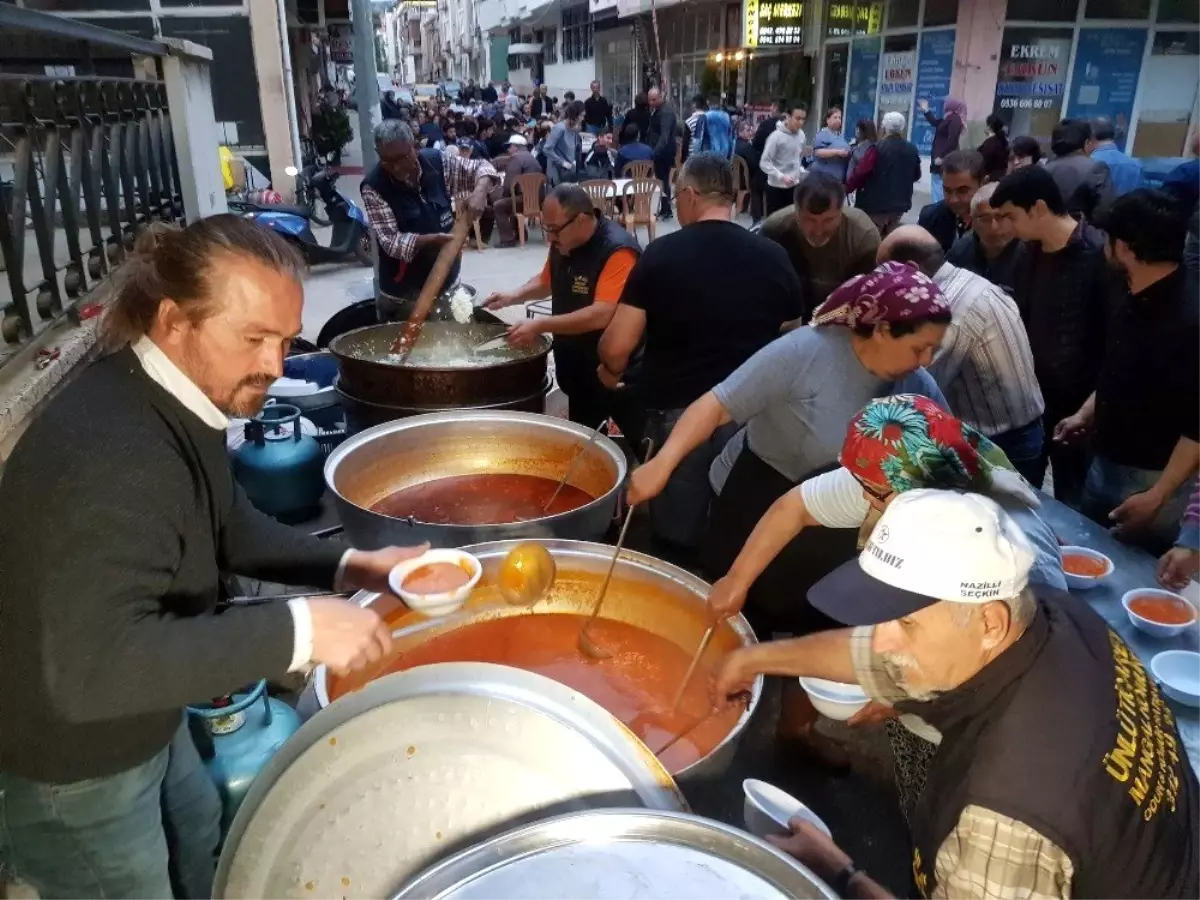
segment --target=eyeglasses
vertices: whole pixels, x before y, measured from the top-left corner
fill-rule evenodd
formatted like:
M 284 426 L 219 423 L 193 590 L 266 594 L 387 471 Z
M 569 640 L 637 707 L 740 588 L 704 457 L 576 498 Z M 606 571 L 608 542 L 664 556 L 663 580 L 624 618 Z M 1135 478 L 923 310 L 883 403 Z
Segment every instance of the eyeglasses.
M 577 213 L 560 226 L 543 225 L 543 231 L 548 236 L 556 236 L 568 228 L 579 218 L 582 213 Z
M 888 490 L 881 490 L 877 489 L 872 486 L 867 484 L 857 477 L 855 478 L 862 490 L 881 503 L 886 501 L 890 497 L 893 492 Z

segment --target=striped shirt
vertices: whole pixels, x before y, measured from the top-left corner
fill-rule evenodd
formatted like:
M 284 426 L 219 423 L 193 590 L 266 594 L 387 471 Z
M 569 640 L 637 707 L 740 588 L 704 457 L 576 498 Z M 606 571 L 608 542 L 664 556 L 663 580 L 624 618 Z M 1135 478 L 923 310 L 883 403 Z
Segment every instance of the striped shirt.
M 928 370 L 944 393 L 954 415 L 986 435 L 995 436 L 1030 424 L 1044 412 L 1044 401 L 1035 373 L 1032 353 L 1024 325 L 1014 301 L 992 283 L 968 270 L 946 263 L 932 276 L 950 303 L 953 317 L 937 355 Z
M 937 879 L 930 898 L 993 898 L 997 900 L 1016 900 L 1020 898 L 1070 898 L 1074 867 L 1067 853 L 1033 828 L 1023 822 L 972 803 L 964 807 L 955 826 L 939 846 L 933 868 Z M 858 683 L 871 698 L 889 705 L 909 697 L 901 685 L 896 682 L 873 649 L 874 626 L 854 628 L 850 641 L 851 657 Z
M 359 188 L 372 233 L 384 253 L 403 262 L 411 262 L 416 252 L 417 233 L 402 232 L 391 206 L 372 188 L 365 184 Z M 443 154 L 443 171 L 448 193 L 452 199 L 460 194 L 473 191 L 480 178 L 491 178 L 496 185 L 500 182 L 499 175 L 489 160 L 460 157 L 455 148 Z

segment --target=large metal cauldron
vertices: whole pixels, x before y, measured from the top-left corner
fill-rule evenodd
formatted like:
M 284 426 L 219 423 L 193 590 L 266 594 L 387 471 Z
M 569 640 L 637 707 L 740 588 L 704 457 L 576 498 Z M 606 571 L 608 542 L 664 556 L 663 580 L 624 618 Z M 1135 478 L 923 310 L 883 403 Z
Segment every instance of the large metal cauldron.
M 665 638 L 692 654 L 699 643 L 708 624 L 706 601 L 710 586 L 700 578 L 655 557 L 627 550 L 619 558 L 603 607 L 603 617 L 629 623 Z M 589 613 L 597 591 L 612 558 L 613 547 L 606 544 L 553 539 L 542 542 L 556 559 L 558 574 L 550 595 L 531 608 L 490 608 L 502 602 L 496 589 L 496 576 L 501 560 L 516 541 L 491 542 L 464 547 L 483 562 L 483 575 L 467 606 L 477 612 L 470 622 L 505 616 L 552 613 Z M 758 675 L 753 684 L 750 703 L 728 734 L 709 754 L 676 774 L 676 779 L 711 776 L 722 773 L 732 759 L 737 745 L 761 699 L 763 677 Z M 716 660 L 737 647 L 756 644 L 755 634 L 744 617 L 739 614 L 718 626 L 704 660 Z M 426 620 L 390 596 L 360 591 L 354 600 L 377 611 L 393 629 Z M 464 623 L 459 619 L 447 626 L 435 626 L 397 641 L 397 648 L 402 652 Z M 330 704 L 326 668 L 319 666 L 313 672 L 313 687 L 320 707 Z M 345 689 L 357 686 L 347 681 Z
M 507 326 L 495 324 L 460 324 L 452 322 L 426 322 L 408 359 L 402 365 L 388 360 L 390 348 L 403 325 L 386 323 L 353 330 L 334 339 L 328 347 L 339 362 L 339 390 L 357 401 L 402 409 L 437 410 L 493 406 L 532 397 L 543 391 L 547 378 L 547 356 L 552 342 L 544 335 L 530 348 L 508 347 L 479 354 L 472 353 L 472 347 L 504 334 Z
M 479 525 L 445 525 L 389 516 L 370 510 L 373 505 L 397 490 L 439 478 L 483 473 L 536 475 L 558 481 L 566 471 L 577 446 L 587 441 L 592 430 L 565 420 L 534 413 L 456 410 L 398 419 L 361 432 L 340 445 L 325 462 L 325 477 L 350 542 L 361 550 L 397 544 L 408 545 L 428 541 L 435 547 L 455 547 L 482 541 L 529 537 L 560 537 L 574 539 L 598 539 L 605 534 L 616 511 L 617 495 L 627 473 L 626 457 L 614 443 L 601 435 L 586 449 L 569 482 L 597 499 L 568 512 L 513 524 Z

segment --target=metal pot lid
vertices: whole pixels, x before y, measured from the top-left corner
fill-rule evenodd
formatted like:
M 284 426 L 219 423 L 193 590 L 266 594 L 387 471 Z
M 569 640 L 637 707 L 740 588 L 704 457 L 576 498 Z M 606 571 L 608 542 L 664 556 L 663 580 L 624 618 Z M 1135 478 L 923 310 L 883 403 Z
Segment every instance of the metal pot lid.
M 415 369 L 423 371 L 455 371 L 484 368 L 544 356 L 550 350 L 551 340 L 543 334 L 529 347 L 506 347 L 473 354 L 472 347 L 502 336 L 508 331 L 506 325 L 427 321 L 407 360 L 401 365 L 388 360 L 390 349 L 403 326 L 401 322 L 367 326 L 341 334 L 330 342 L 329 349 L 336 357 L 394 368 Z
M 629 809 L 588 811 L 559 816 L 513 830 L 448 858 L 407 883 L 394 899 L 429 898 L 440 900 L 539 900 L 619 898 L 623 900 L 719 900 L 739 898 L 836 898 L 836 894 L 803 865 L 763 841 L 722 823 L 688 814 Z
M 416 873 L 446 855 L 515 826 L 558 813 L 621 805 L 680 811 L 686 804 L 670 776 L 635 736 L 597 704 L 551 679 L 510 667 L 476 663 L 446 663 L 387 676 L 342 699 L 313 717 L 286 743 L 257 778 L 231 825 L 217 870 L 215 897 L 387 897 Z

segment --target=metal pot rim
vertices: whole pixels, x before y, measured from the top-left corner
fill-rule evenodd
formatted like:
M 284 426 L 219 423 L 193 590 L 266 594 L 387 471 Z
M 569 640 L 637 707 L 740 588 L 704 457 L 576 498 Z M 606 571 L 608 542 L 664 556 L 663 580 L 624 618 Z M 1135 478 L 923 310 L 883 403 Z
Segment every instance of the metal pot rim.
M 388 327 L 395 323 L 381 323 L 362 327 L 340 334 L 330 342 L 327 349 L 340 361 L 347 361 L 357 365 L 368 366 L 381 371 L 401 371 L 419 374 L 459 374 L 465 372 L 486 372 L 526 363 L 546 356 L 552 348 L 552 339 L 545 335 L 539 335 L 538 339 L 541 346 L 538 351 L 512 359 L 503 359 L 486 366 L 448 366 L 444 367 L 399 365 L 377 359 L 369 359 L 339 350 L 339 344 L 348 341 L 362 332 Z
M 650 555 L 627 549 L 622 549 L 620 561 L 671 580 L 703 599 L 707 599 L 711 585 L 699 577 L 675 565 Z M 751 698 L 744 711 L 724 738 L 703 757 L 673 775 L 676 779 L 684 777 L 691 770 L 701 766 L 709 759 L 717 755 L 728 745 L 740 739 L 761 700 L 765 679 L 762 674 L 757 674 L 751 686 Z M 598 557 L 601 550 L 606 550 L 609 558 L 614 547 L 597 542 L 550 538 L 538 541 L 556 554 Z M 486 559 L 499 556 L 524 540 L 517 539 L 476 543 L 459 548 L 481 559 Z M 744 647 L 757 645 L 757 637 L 745 616 L 739 613 L 726 620 Z M 323 663 L 312 670 L 313 686 L 320 709 L 327 708 L 330 704 L 327 686 L 327 670 Z M 377 592 L 363 590 L 353 594 L 351 602 L 366 607 L 381 595 Z
M 582 442 L 591 436 L 592 430 L 567 420 L 543 414 L 501 410 L 488 410 L 454 409 L 415 415 L 383 423 L 357 433 L 338 446 L 326 460 L 323 474 L 328 489 L 344 502 L 377 516 L 395 521 L 433 526 L 450 534 L 464 534 L 480 527 L 476 525 L 429 523 L 412 517 L 389 516 L 360 505 L 340 492 L 336 486 L 335 477 L 337 469 L 343 460 L 357 449 L 386 434 L 399 431 L 435 425 L 441 422 L 458 422 L 480 419 L 523 423 L 531 426 L 569 432 Z M 598 435 L 591 445 L 608 454 L 616 465 L 618 478 L 610 489 L 587 504 L 562 513 L 537 517 L 536 522 L 553 522 L 577 515 L 603 502 L 615 491 L 620 490 L 628 473 L 628 465 L 624 454 L 611 439 L 604 435 Z

